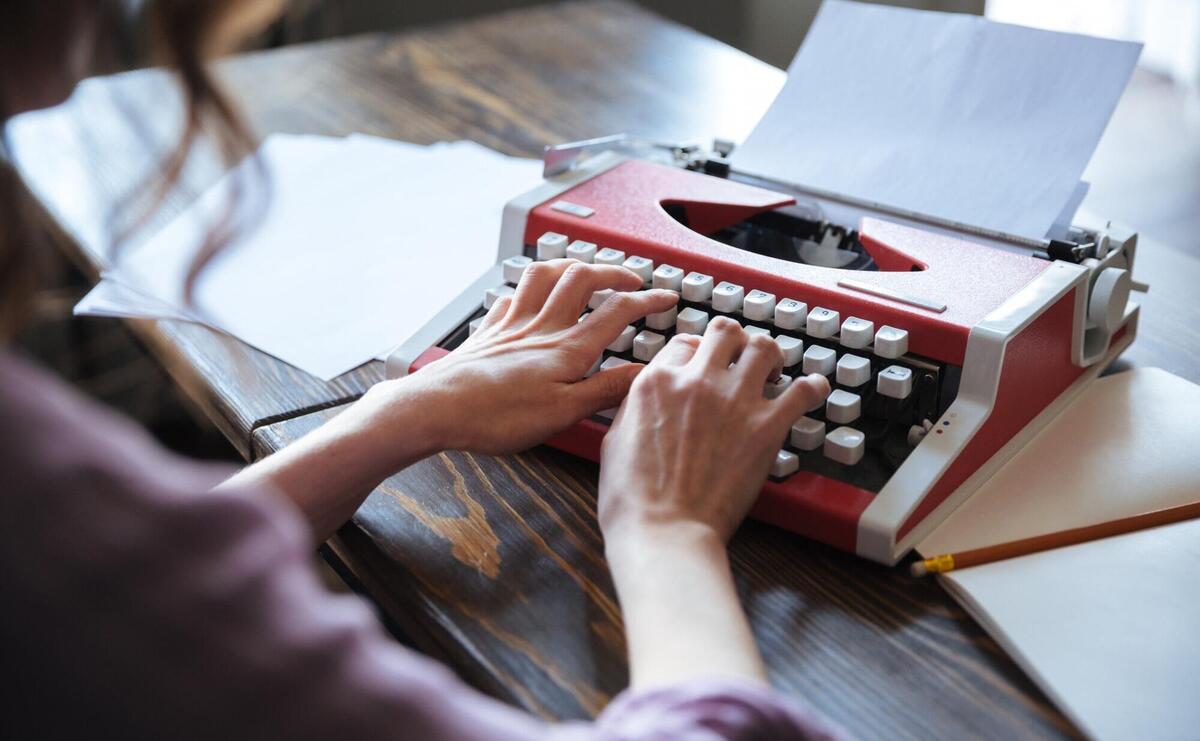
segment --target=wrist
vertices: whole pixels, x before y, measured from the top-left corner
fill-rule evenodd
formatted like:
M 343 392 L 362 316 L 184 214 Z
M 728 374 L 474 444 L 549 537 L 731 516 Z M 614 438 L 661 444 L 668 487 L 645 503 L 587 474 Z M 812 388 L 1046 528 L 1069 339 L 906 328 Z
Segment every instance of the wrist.
M 626 629 L 632 687 L 657 686 L 702 678 L 734 678 L 746 681 L 765 682 L 765 672 L 736 589 L 724 541 L 716 530 L 700 522 L 653 523 L 643 529 L 624 531 L 607 541 L 607 554 Z
M 712 526 L 693 520 L 651 521 L 643 519 L 604 529 L 604 539 L 606 556 L 614 573 L 628 569 L 637 570 L 654 563 L 683 558 L 702 558 L 707 561 L 722 561 L 727 560 L 725 539 Z
M 445 422 L 444 405 L 439 403 L 439 393 L 423 388 L 406 378 L 380 382 L 371 388 L 355 406 L 355 415 L 351 422 L 351 434 L 361 438 L 360 443 L 367 448 L 379 451 L 378 458 L 386 463 L 389 474 L 421 459 L 453 447 Z

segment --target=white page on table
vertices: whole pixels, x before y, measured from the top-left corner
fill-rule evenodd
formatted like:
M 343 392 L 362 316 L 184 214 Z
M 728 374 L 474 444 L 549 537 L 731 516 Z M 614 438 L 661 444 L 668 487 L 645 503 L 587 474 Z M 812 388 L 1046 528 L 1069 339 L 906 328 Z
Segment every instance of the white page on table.
M 263 146 L 263 159 L 272 173 L 273 197 L 259 228 L 218 256 L 204 272 L 196 287 L 196 309 L 206 322 L 321 378 L 329 379 L 379 355 L 407 338 L 494 262 L 503 204 L 540 181 L 540 164 L 478 151 L 477 145 L 449 145 L 414 151 L 358 136 L 311 170 L 280 155 L 272 138 Z M 173 305 L 180 305 L 182 280 L 204 225 L 222 202 L 223 189 L 213 189 L 194 210 L 121 260 L 121 277 L 142 290 Z
M 143 240 L 170 220 L 170 208 L 165 208 L 130 233 L 124 233 L 136 216 L 133 210 L 120 211 L 118 202 L 152 181 L 160 162 L 177 146 L 182 127 L 182 99 L 172 74 L 148 69 L 137 76 L 138 96 L 124 89 L 134 82 L 125 76 L 90 79 L 79 84 L 67 102 L 53 108 L 26 113 L 11 119 L 6 129 L 14 161 L 25 182 L 58 222 L 100 266 L 109 266 L 117 236 L 125 239 L 125 247 Z M 223 168 L 208 141 L 198 140 L 169 199 L 174 206 L 193 198 L 219 178 Z
M 104 273 L 100 282 L 75 305 L 73 314 L 80 316 L 131 318 L 171 319 L 203 323 L 201 319 L 185 306 L 174 304 L 138 289 L 126 282 L 121 272 L 109 270 Z M 326 158 L 335 154 L 342 146 L 344 139 L 309 135 L 276 134 L 272 136 L 272 151 L 279 157 L 287 157 L 289 166 L 309 171 Z M 142 258 L 156 264 L 159 258 L 153 252 L 142 252 Z M 56 195 L 70 194 L 69 189 Z M 163 255 L 163 261 L 171 256 Z
M 744 144 L 733 152 L 733 164 L 741 170 L 967 224 L 1031 238 L 1043 238 L 1070 199 L 1137 60 L 1140 44 L 1024 28 L 968 15 L 918 11 L 832 0 L 826 0 L 790 68 L 787 84 Z
M 102 279 L 75 305 L 73 312 L 75 316 L 164 319 L 187 321 L 197 321 L 184 310 L 131 288 L 113 279 Z
M 1196 449 L 1200 423 L 1188 410 L 1200 409 L 1200 387 L 1158 368 L 1140 368 L 1098 379 L 916 547 L 925 556 L 957 552 L 1088 525 L 1200 500 L 1200 456 Z
M 1192 741 L 1200 728 L 1197 676 L 1200 656 L 1200 521 L 1190 521 L 951 572 L 942 581 L 1068 717 L 1092 738 L 1119 741 Z

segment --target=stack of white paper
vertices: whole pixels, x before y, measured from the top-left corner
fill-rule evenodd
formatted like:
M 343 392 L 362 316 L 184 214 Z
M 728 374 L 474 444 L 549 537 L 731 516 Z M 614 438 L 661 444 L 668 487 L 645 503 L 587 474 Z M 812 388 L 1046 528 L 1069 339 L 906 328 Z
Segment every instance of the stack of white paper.
M 170 196 L 173 207 L 127 235 L 113 216 L 129 219 L 130 212 L 117 210 L 101 177 L 130 191 L 147 179 L 178 140 L 183 104 L 169 73 L 139 72 L 136 95 L 124 76 L 83 82 L 64 106 L 19 116 L 7 125 L 6 137 L 12 159 L 35 194 L 103 271 L 104 279 L 77 307 L 77 314 L 199 320 L 326 380 L 384 354 L 403 341 L 494 262 L 503 204 L 541 182 L 538 162 L 509 157 L 469 142 L 444 143 L 428 147 L 365 136 L 339 138 L 304 135 L 268 136 L 258 154 L 269 178 L 271 199 L 256 230 L 243 234 L 201 274 L 192 306 L 182 300 L 186 270 L 212 222 L 219 219 L 236 172 L 222 177 L 218 158 L 204 142 L 186 165 L 181 184 Z M 252 192 L 240 200 L 245 212 L 262 202 Z
M 1134 67 L 1142 45 L 995 23 L 978 17 L 826 0 L 790 68 L 787 84 L 746 142 L 732 156 L 737 169 L 898 209 L 1033 239 L 1043 238 L 1076 197 L 1083 172 Z
M 258 154 L 270 182 L 270 197 L 255 228 L 220 253 L 199 276 L 191 306 L 184 301 L 184 284 L 197 247 L 212 224 L 220 219 L 238 170 L 226 177 L 153 237 L 122 251 L 102 284 L 77 307 L 78 313 L 191 319 L 215 327 L 316 376 L 327 380 L 383 354 L 409 337 L 494 262 L 503 206 L 508 199 L 540 183 L 540 163 L 506 156 L 467 141 L 424 147 L 366 136 L 335 139 L 271 135 Z
M 177 136 L 176 91 L 164 75 L 162 106 L 143 131 L 129 129 L 112 89 L 93 82 L 85 83 L 66 106 L 17 118 L 9 132 L 15 161 L 26 180 L 59 220 L 105 270 L 104 279 L 75 309 L 80 314 L 202 321 L 325 380 L 386 353 L 405 340 L 494 262 L 504 203 L 540 183 L 540 162 L 509 157 L 470 142 L 443 143 L 427 147 L 360 135 L 343 138 L 278 134 L 266 138 L 258 155 L 270 182 L 270 196 L 255 229 L 243 234 L 203 270 L 191 305 L 184 301 L 183 288 L 188 268 L 210 225 L 222 218 L 231 186 L 250 163 L 221 178 L 210 155 L 193 158 L 185 178 L 199 197 L 174 220 L 159 220 L 112 251 L 113 205 L 97 199 L 96 174 L 119 174 L 130 183 L 138 183 Z M 243 214 L 262 204 L 261 192 L 240 199 Z M 107 122 L 113 128 L 98 132 L 85 122 Z M 185 187 L 175 197 L 190 198 Z
M 110 266 L 115 244 L 134 245 L 165 225 L 181 206 L 187 204 L 222 175 L 220 160 L 207 140 L 200 140 L 182 172 L 179 184 L 169 196 L 167 205 L 140 224 L 143 213 L 134 208 L 115 209 L 115 200 L 134 195 L 176 146 L 183 126 L 182 113 L 185 104 L 171 75 L 163 71 L 145 70 L 134 76 L 90 79 L 80 84 L 67 102 L 55 108 L 25 113 L 9 121 L 4 134 L 13 160 L 27 185 L 98 266 Z

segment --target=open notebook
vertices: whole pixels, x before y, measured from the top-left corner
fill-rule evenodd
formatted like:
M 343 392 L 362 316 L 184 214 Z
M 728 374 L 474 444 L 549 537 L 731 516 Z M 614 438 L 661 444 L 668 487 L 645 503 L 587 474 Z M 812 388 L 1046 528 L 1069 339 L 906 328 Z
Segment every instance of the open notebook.
M 944 585 L 1084 732 L 1097 739 L 1200 739 L 1200 521 L 1189 521 L 943 574 Z M 1091 524 L 1200 500 L 1200 387 L 1162 370 L 1146 367 L 1099 379 L 917 548 L 928 557 Z

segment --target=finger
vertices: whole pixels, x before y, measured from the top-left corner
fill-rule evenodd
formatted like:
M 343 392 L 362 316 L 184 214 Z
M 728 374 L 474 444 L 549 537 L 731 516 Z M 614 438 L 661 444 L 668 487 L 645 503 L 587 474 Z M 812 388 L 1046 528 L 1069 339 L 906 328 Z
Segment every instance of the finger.
M 635 291 L 641 288 L 642 280 L 638 275 L 623 267 L 612 265 L 591 265 L 583 263 L 575 263 L 567 267 L 553 288 L 539 315 L 539 320 L 554 328 L 563 328 L 575 323 L 591 297 L 597 291 L 609 289 L 622 292 Z
M 530 320 L 540 312 L 562 274 L 573 264 L 578 262 L 571 259 L 557 259 L 548 261 L 532 263 L 526 267 L 517 286 L 507 317 L 513 324 Z
M 749 337 L 744 348 L 736 361 L 734 372 L 738 379 L 739 385 L 761 391 L 762 385 L 769 380 L 778 377 L 783 365 L 783 355 L 777 344 L 769 336 L 755 333 Z
M 707 371 L 717 371 L 727 369 L 741 353 L 748 339 L 747 335 L 737 322 L 727 317 L 717 316 L 709 323 L 694 360 L 703 365 Z
M 587 321 L 578 325 L 578 342 L 590 357 L 597 355 L 620 334 L 624 328 L 649 314 L 668 310 L 678 302 L 679 296 L 672 291 L 656 289 L 644 291 L 615 293 L 589 315 Z
M 687 364 L 694 356 L 701 342 L 700 336 L 689 334 L 678 334 L 673 336 L 663 349 L 652 359 L 651 364 L 657 365 L 680 366 Z
M 628 363 L 601 371 L 576 383 L 570 385 L 568 394 L 577 418 L 584 419 L 600 411 L 619 406 L 627 394 L 632 383 L 645 366 L 639 363 Z
M 774 402 L 776 414 L 782 416 L 787 425 L 791 425 L 803 415 L 817 408 L 823 403 L 830 393 L 831 388 L 828 380 L 825 376 L 815 373 L 804 377 L 795 379 Z
M 502 321 L 507 314 L 512 304 L 512 296 L 506 295 L 497 299 L 489 310 L 485 315 L 477 331 L 478 332 L 489 329 Z

